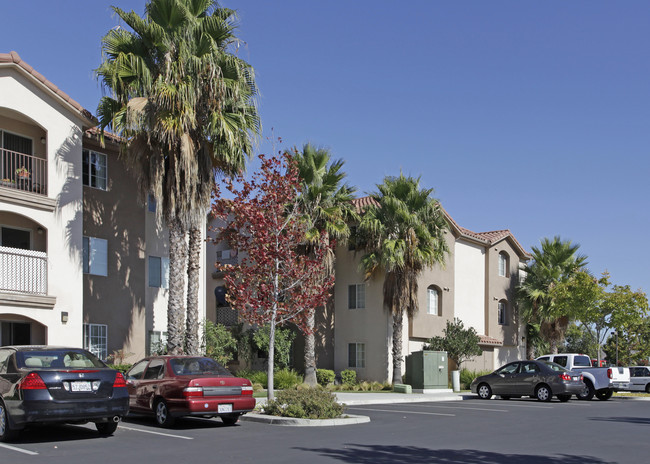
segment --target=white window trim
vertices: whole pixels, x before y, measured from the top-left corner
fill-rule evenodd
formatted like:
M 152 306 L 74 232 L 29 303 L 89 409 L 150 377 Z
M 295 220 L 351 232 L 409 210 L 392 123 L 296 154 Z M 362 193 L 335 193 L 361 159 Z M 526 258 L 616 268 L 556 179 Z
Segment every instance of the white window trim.
M 432 286 L 427 288 L 427 314 L 436 316 L 440 316 L 441 314 L 440 306 L 441 302 L 440 300 L 442 296 L 441 292 L 436 286 Z M 435 299 L 436 303 L 435 308 L 432 307 L 431 302 L 431 293 L 435 293 L 436 297 Z
M 497 321 L 499 325 L 503 326 L 508 325 L 507 322 L 508 303 L 506 301 L 502 300 L 497 303 Z M 503 306 L 503 310 L 501 309 Z
M 348 344 L 348 368 L 353 368 L 362 369 L 366 367 L 366 362 L 365 364 L 366 356 L 365 343 L 357 342 L 353 342 Z M 349 354 L 350 345 L 355 345 L 355 366 L 351 365 L 351 362 Z M 363 355 L 360 357 L 360 353 Z M 360 358 L 362 362 L 360 364 Z
M 83 253 L 83 261 L 82 266 L 84 274 L 103 276 L 107 276 L 108 254 L 107 241 L 108 240 L 94 237 L 83 236 L 83 241 L 88 240 L 88 254 Z M 103 260 L 99 259 L 101 251 L 103 254 Z M 88 270 L 86 272 L 86 266 Z
M 94 354 L 102 360 L 106 360 L 108 353 L 108 325 L 104 324 L 84 323 L 83 327 L 84 333 L 84 348 Z M 96 349 L 93 349 L 92 344 L 92 327 L 104 328 L 105 336 L 100 335 L 104 342 L 102 350 L 99 354 Z
M 509 257 L 505 252 L 500 252 L 498 256 L 498 275 L 501 277 L 508 277 L 508 273 Z
M 169 289 L 169 257 L 164 257 L 149 255 L 147 262 L 147 280 L 149 288 L 158 288 Z M 152 258 L 160 260 L 160 285 L 151 285 L 150 277 L 151 261 Z
M 92 153 L 103 157 L 105 161 L 104 165 L 105 171 L 105 176 L 104 180 L 105 184 L 105 188 L 103 188 L 91 185 L 92 183 L 92 176 L 90 170 L 90 160 L 89 158 L 88 167 L 89 170 L 88 175 L 88 180 L 89 184 L 83 184 L 83 171 L 82 174 L 82 182 L 83 186 L 103 191 L 108 191 L 108 156 L 104 153 L 99 152 L 89 149 L 84 148 L 82 151 L 82 171 L 83 169 L 83 162 L 84 152 L 88 152 L 89 156 Z
M 361 283 L 362 284 L 348 284 L 348 310 L 366 309 L 366 299 L 365 284 Z M 350 307 L 350 292 L 353 287 L 354 289 L 355 302 L 354 307 Z M 360 295 L 363 294 L 363 300 L 364 301 L 360 302 Z M 362 292 L 358 291 L 362 288 Z

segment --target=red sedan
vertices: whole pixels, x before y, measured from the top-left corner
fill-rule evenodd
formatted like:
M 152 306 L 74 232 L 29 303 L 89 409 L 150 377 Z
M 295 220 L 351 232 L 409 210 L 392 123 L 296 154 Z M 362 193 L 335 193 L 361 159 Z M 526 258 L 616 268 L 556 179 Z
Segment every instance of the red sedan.
M 127 385 L 130 399 L 130 412 L 138 414 L 153 414 L 158 424 L 165 427 L 171 427 L 176 418 L 184 416 L 214 417 L 218 415 L 225 424 L 232 425 L 236 423 L 241 415 L 253 410 L 255 406 L 252 383 L 247 379 L 235 377 L 226 369 L 211 358 L 191 356 L 157 356 L 143 359 L 135 364 L 126 374 Z

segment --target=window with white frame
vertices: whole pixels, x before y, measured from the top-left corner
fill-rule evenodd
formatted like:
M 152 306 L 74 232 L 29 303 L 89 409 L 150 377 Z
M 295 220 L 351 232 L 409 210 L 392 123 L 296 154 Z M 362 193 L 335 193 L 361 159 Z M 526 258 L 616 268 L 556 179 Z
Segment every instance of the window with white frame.
M 107 325 L 103 324 L 84 324 L 83 328 L 84 332 L 84 348 L 94 354 L 99 358 L 106 361 L 107 355 Z
M 149 338 L 148 355 L 161 355 L 166 354 L 167 350 L 167 332 L 150 330 L 149 333 Z
M 441 295 L 440 291 L 437 287 L 432 285 L 427 288 L 427 314 L 441 316 L 440 306 L 441 302 Z
M 349 346 L 348 367 L 357 368 L 365 368 L 365 343 L 350 343 Z
M 107 186 L 107 155 L 93 151 L 92 150 L 84 149 L 83 151 L 82 176 L 83 185 L 92 187 L 103 190 L 106 190 Z
M 498 275 L 502 277 L 508 277 L 509 275 L 509 258 L 508 254 L 504 252 L 500 252 L 499 254 L 498 261 Z
M 348 309 L 365 309 L 365 284 L 353 284 L 348 286 Z
M 498 302 L 498 324 L 501 325 L 507 325 L 507 302 L 504 300 L 502 300 Z
M 93 237 L 87 237 L 83 236 L 83 273 L 102 276 L 107 276 L 107 240 Z
M 148 264 L 149 276 L 149 287 L 164 288 L 168 288 L 169 284 L 169 258 L 152 256 L 149 256 Z

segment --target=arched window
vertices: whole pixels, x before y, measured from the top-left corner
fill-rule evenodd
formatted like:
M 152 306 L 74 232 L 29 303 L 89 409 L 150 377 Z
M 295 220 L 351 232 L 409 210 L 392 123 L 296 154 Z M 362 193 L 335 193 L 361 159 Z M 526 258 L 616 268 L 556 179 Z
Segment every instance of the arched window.
M 508 325 L 507 320 L 508 314 L 508 305 L 507 300 L 500 300 L 498 303 L 498 324 L 501 325 Z
M 508 254 L 504 252 L 500 252 L 499 255 L 498 266 L 498 275 L 502 277 L 509 277 L 509 258 Z
M 427 288 L 427 314 L 439 316 L 441 315 L 441 293 L 439 288 L 432 285 Z

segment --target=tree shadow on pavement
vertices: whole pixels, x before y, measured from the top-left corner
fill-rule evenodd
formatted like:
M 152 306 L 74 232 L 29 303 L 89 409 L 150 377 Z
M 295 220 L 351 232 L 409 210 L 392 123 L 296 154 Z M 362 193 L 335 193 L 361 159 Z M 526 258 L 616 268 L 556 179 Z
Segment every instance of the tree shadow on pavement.
M 432 449 L 410 446 L 399 446 L 346 444 L 344 449 L 320 448 L 295 448 L 300 450 L 314 452 L 326 457 L 337 459 L 343 462 L 361 464 L 484 464 L 510 464 L 515 463 L 538 464 L 611 464 L 598 458 L 579 455 L 569 455 L 561 454 L 553 456 L 544 456 L 524 454 L 513 454 L 499 453 L 475 450 Z

